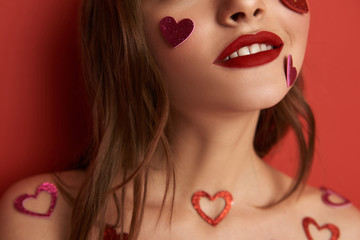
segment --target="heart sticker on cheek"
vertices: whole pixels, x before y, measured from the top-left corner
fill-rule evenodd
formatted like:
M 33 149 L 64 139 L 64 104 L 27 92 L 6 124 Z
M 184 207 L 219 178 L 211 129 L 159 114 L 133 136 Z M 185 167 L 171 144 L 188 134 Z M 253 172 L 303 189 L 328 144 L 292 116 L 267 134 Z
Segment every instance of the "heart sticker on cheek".
M 281 0 L 287 7 L 299 13 L 308 13 L 309 11 L 309 7 L 307 1 L 308 0 Z
M 164 37 L 174 48 L 178 46 L 182 43 L 190 36 L 194 29 L 194 24 L 192 20 L 188 19 L 184 19 L 177 23 L 173 17 L 167 16 L 160 21 L 160 28 L 161 32 Z
M 287 86 L 290 87 L 293 85 L 297 77 L 297 71 L 295 67 L 293 67 L 293 64 L 292 55 L 289 55 L 287 61 L 286 74 L 287 80 L 286 78 L 287 84 Z
M 45 182 L 40 185 L 36 190 L 35 194 L 34 195 L 30 194 L 23 194 L 16 198 L 14 202 L 14 206 L 18 211 L 27 215 L 41 217 L 50 217 L 55 207 L 57 199 L 57 189 L 55 185 L 51 183 L 47 182 Z M 24 207 L 24 204 L 25 200 L 33 199 L 37 199 L 37 198 L 40 193 L 41 192 L 47 192 L 51 197 L 51 201 L 46 213 L 40 213 L 29 210 Z
M 307 217 L 303 219 L 303 226 L 306 236 L 308 240 L 321 240 L 323 239 L 314 238 L 314 236 L 315 232 L 311 232 L 310 230 L 310 226 L 312 225 L 316 227 L 317 231 L 328 231 L 331 235 L 330 234 L 330 239 L 328 238 L 325 239 L 328 240 L 338 240 L 340 236 L 340 231 L 338 227 L 332 224 L 326 224 L 322 226 L 319 226 L 317 222 L 313 219 L 309 217 Z

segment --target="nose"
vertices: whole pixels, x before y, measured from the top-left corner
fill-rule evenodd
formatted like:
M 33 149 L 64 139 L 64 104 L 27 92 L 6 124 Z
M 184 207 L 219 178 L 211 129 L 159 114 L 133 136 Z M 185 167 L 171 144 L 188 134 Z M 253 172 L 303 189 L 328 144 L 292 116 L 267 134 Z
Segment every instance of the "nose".
M 217 17 L 219 22 L 223 25 L 230 26 L 237 26 L 241 22 L 249 22 L 253 21 L 257 19 L 258 20 L 264 17 L 266 11 L 266 7 L 264 1 L 265 0 L 222 0 L 219 5 Z

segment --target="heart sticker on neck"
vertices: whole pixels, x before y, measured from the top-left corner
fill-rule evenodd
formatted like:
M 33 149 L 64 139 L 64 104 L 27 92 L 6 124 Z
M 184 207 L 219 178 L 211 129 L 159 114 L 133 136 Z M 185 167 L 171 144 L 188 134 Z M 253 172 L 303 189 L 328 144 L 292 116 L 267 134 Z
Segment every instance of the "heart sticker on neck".
M 35 194 L 34 195 L 28 194 L 24 194 L 15 199 L 14 203 L 14 207 L 20 212 L 31 216 L 44 217 L 50 217 L 55 207 L 57 199 L 57 190 L 56 186 L 51 183 L 47 182 L 45 182 L 40 185 L 36 190 Z M 24 205 L 25 200 L 32 199 L 36 199 L 38 196 L 40 192 L 47 192 L 51 197 L 51 201 L 46 213 L 39 213 L 31 211 L 25 208 Z
M 227 191 L 223 191 L 217 192 L 214 196 L 210 196 L 207 192 L 201 191 L 199 191 L 194 194 L 192 198 L 192 202 L 193 206 L 202 219 L 203 219 L 208 223 L 213 226 L 215 226 L 226 217 L 226 216 L 230 210 L 233 202 L 233 198 L 231 194 Z M 203 196 L 204 197 L 208 199 L 212 202 L 218 198 L 223 198 L 225 201 L 225 206 L 221 212 L 219 213 L 217 217 L 213 218 L 210 217 L 201 209 L 200 204 L 200 200 Z
M 307 1 L 308 0 L 281 0 L 287 7 L 299 13 L 308 13 L 309 11 L 309 7 Z
M 340 236 L 340 231 L 338 227 L 332 224 L 326 224 L 322 226 L 319 226 L 317 222 L 313 219 L 309 217 L 307 217 L 303 219 L 303 226 L 306 236 L 308 240 L 314 240 L 313 236 L 311 235 L 309 226 L 313 225 L 316 227 L 318 231 L 322 231 L 326 230 L 330 232 L 331 236 L 331 238 L 327 240 L 338 240 Z M 318 240 L 319 239 L 314 239 L 316 240 Z
M 297 76 L 297 71 L 295 67 L 293 67 L 293 62 L 292 55 L 289 55 L 287 61 L 286 78 L 287 76 L 287 86 L 290 87 L 293 85 L 296 80 Z
M 165 38 L 174 48 L 178 46 L 182 43 L 190 36 L 194 29 L 194 24 L 192 20 L 188 19 L 184 19 L 177 23 L 173 17 L 167 16 L 160 21 L 160 29 L 162 33 Z
M 333 207 L 338 207 L 336 208 L 344 207 L 352 205 L 352 204 L 349 200 L 332 190 L 328 189 L 324 187 L 319 188 L 324 192 L 322 196 L 322 201 L 327 205 Z M 335 202 L 335 201 L 331 199 L 331 197 L 334 197 L 340 200 L 339 201 Z

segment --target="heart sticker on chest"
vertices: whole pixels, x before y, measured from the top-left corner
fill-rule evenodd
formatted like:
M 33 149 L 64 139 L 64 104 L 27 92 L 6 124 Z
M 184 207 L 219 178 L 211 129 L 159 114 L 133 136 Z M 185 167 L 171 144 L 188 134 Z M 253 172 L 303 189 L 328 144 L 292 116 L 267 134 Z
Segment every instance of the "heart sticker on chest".
M 313 219 L 311 217 L 307 217 L 303 219 L 303 226 L 307 239 L 308 240 L 322 240 L 320 239 L 314 239 L 310 231 L 310 226 L 312 225 L 316 227 L 317 231 L 329 231 L 331 235 L 331 238 L 325 240 L 338 240 L 340 236 L 340 231 L 338 227 L 332 224 L 326 224 L 322 226 L 319 226 L 317 222 Z
M 58 195 L 56 186 L 53 184 L 48 182 L 44 182 L 46 183 L 43 183 L 36 189 L 35 194 L 23 194 L 16 198 L 14 202 L 14 207 L 20 212 L 31 216 L 44 217 L 50 217 L 54 210 L 56 203 Z M 40 213 L 34 212 L 25 208 L 23 203 L 27 200 L 32 199 L 37 199 L 38 195 L 42 192 L 47 192 L 51 197 L 51 201 L 49 206 L 46 212 L 44 213 Z
M 309 7 L 307 1 L 308 0 L 281 0 L 287 7 L 297 12 L 302 13 L 308 13 L 309 11 Z
M 127 240 L 128 238 L 128 234 L 126 233 L 121 234 L 117 234 L 117 233 L 114 227 L 110 225 L 107 225 L 105 229 L 104 234 L 102 240 Z
M 192 20 L 188 19 L 184 19 L 177 23 L 173 17 L 167 16 L 160 21 L 160 28 L 161 32 L 164 37 L 174 48 L 178 46 L 182 43 L 190 36 L 194 29 L 194 24 Z
M 208 223 L 213 226 L 215 226 L 226 217 L 230 210 L 233 202 L 233 198 L 231 194 L 230 193 L 226 191 L 222 191 L 218 192 L 213 196 L 210 195 L 206 192 L 203 191 L 199 191 L 195 193 L 194 194 L 192 198 L 192 204 L 194 208 L 200 216 L 203 219 Z M 223 198 L 225 201 L 225 206 L 219 214 L 214 218 L 209 217 L 202 209 L 200 205 L 200 199 L 202 198 L 206 198 L 211 201 L 213 202 L 214 201 L 218 198 Z

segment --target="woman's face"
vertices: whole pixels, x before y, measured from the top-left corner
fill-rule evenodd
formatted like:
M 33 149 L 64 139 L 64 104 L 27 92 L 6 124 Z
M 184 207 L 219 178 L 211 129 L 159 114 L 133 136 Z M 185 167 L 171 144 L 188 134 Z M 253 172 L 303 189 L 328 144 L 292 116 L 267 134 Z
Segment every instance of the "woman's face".
M 168 85 L 172 105 L 180 112 L 189 113 L 196 111 L 237 112 L 258 110 L 273 106 L 281 100 L 290 89 L 286 84 L 285 63 L 288 55 L 292 54 L 294 66 L 300 72 L 305 52 L 310 18 L 309 14 L 302 14 L 288 8 L 279 0 L 143 0 L 144 29 L 150 49 L 162 72 Z M 267 63 L 255 66 L 227 67 L 214 62 L 228 45 L 240 37 L 248 34 L 252 35 L 263 31 L 271 32 L 279 36 L 283 43 L 282 49 L 276 58 Z M 195 26 L 194 31 L 183 43 L 175 48 L 171 46 L 161 33 L 159 23 L 165 16 L 171 16 L 178 22 L 186 18 L 191 19 Z

